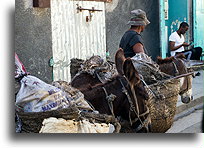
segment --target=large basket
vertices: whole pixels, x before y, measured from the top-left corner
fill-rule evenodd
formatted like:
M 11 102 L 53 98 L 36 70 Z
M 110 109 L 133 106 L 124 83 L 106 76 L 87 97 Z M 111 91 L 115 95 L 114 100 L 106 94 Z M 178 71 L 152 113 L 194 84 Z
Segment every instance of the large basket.
M 149 90 L 152 90 L 153 93 L 151 93 L 150 98 L 149 104 L 151 120 L 152 124 L 152 132 L 155 133 L 164 133 L 172 126 L 174 119 L 174 118 L 176 111 L 176 106 L 180 89 L 180 81 L 177 79 L 168 79 L 170 80 L 161 81 L 155 84 L 149 85 Z
M 32 112 L 28 113 L 24 112 L 17 112 L 17 114 L 19 117 L 22 123 L 21 132 L 26 133 L 39 133 L 40 129 L 41 129 L 43 120 L 50 117 L 62 118 L 68 120 L 73 120 L 73 119 L 77 121 L 78 120 L 87 119 L 91 122 L 98 123 L 110 123 L 114 125 L 115 129 L 114 133 L 118 133 L 120 130 L 120 125 L 116 119 L 112 116 L 103 114 L 99 114 L 88 112 L 80 112 L 77 107 L 73 106 L 68 108 L 59 110 L 55 110 L 44 112 Z

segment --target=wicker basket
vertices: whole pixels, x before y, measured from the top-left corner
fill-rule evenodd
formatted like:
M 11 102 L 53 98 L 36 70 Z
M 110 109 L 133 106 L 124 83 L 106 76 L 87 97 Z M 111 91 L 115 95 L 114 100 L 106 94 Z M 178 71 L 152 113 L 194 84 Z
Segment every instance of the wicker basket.
M 149 104 L 151 118 L 152 126 L 152 132 L 155 133 L 165 133 L 171 126 L 173 124 L 174 118 L 176 111 L 176 106 L 180 89 L 180 81 L 177 79 L 171 79 L 163 81 L 154 84 L 147 86 L 152 90 L 153 94 L 151 93 Z
M 26 133 L 39 133 L 40 129 L 41 129 L 43 120 L 50 117 L 62 118 L 67 120 L 71 120 L 75 119 L 76 121 L 78 120 L 87 119 L 91 122 L 102 123 L 111 123 L 115 126 L 115 130 L 114 133 L 118 133 L 120 130 L 120 125 L 116 119 L 112 116 L 103 114 L 99 114 L 86 112 L 79 112 L 79 110 L 77 107 L 73 106 L 68 108 L 59 110 L 55 110 L 44 112 L 35 112 L 29 113 L 21 112 L 17 112 L 17 114 L 19 117 L 22 123 L 21 132 Z

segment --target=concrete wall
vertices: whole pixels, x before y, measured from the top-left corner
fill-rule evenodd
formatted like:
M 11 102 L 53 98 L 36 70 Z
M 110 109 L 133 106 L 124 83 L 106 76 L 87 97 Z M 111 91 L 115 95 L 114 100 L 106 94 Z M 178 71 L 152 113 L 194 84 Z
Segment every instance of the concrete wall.
M 46 82 L 51 82 L 52 80 L 53 69 L 49 65 L 49 59 L 53 56 L 52 49 L 52 44 L 51 21 L 51 15 L 50 8 L 33 8 L 32 4 L 32 0 L 16 0 L 15 25 L 15 51 L 25 66 L 28 72 Z M 113 60 L 115 53 L 118 48 L 120 40 L 125 31 L 129 29 L 130 26 L 126 25 L 130 17 L 130 11 L 139 8 L 145 10 L 147 14 L 148 18 L 151 22 L 151 24 L 147 26 L 146 30 L 142 34 L 146 47 L 153 59 L 160 54 L 159 26 L 159 4 L 158 0 L 114 0 L 110 3 L 106 3 L 106 22 L 107 48 L 110 52 Z
M 120 40 L 124 33 L 124 32 L 128 30 L 130 26 L 126 25 L 128 21 L 130 18 L 130 11 L 136 9 L 140 9 L 144 10 L 147 14 L 148 19 L 150 20 L 151 24 L 148 25 L 146 29 L 142 34 L 145 44 L 145 46 L 152 57 L 154 59 L 158 56 L 160 55 L 160 49 L 159 28 L 159 1 L 157 0 L 113 0 L 112 3 L 107 3 L 106 6 L 106 22 L 107 42 L 107 48 L 110 52 L 111 57 L 113 60 L 116 50 L 118 49 Z
M 52 52 L 51 29 L 51 22 L 50 9 L 48 8 L 33 8 L 32 5 L 32 0 L 16 0 L 15 21 L 15 51 L 18 55 L 20 59 L 23 63 L 28 72 L 46 82 L 51 82 L 52 80 L 52 69 L 48 64 L 49 60 L 52 56 Z

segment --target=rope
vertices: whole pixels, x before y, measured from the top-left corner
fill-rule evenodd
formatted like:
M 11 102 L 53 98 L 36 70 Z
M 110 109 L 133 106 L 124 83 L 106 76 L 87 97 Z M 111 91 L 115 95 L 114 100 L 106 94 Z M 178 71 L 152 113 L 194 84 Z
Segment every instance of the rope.
M 94 73 L 99 80 L 100 82 L 104 84 L 105 82 L 99 75 L 98 73 L 94 71 Z
M 154 97 L 158 98 L 158 97 L 155 92 L 152 91 L 152 90 L 147 84 L 144 80 L 142 75 L 140 74 L 139 73 L 140 79 L 149 91 Z
M 112 102 L 115 100 L 116 96 L 112 94 L 108 95 L 108 94 L 105 88 L 103 86 L 102 88 L 104 91 L 106 96 L 107 102 L 108 100 L 108 105 L 112 115 L 113 115 L 114 118 L 115 116 L 113 109 L 113 105 Z
M 178 71 L 176 63 L 172 61 L 172 63 L 174 67 L 175 72 L 174 76 L 178 76 L 179 75 L 179 71 Z
M 185 65 L 184 61 L 183 60 L 179 60 L 183 63 L 184 67 L 184 69 L 187 76 L 184 75 L 186 74 L 183 74 L 184 78 L 185 76 L 187 80 L 187 85 L 186 89 L 183 90 L 179 93 L 180 95 L 185 93 L 186 92 L 190 89 L 189 85 L 191 82 L 190 81 L 190 77 L 188 76 L 192 74 L 190 72 L 188 75 L 188 71 L 186 66 Z M 176 63 L 173 62 L 173 64 L 175 64 L 175 67 L 177 71 L 178 71 L 176 64 Z M 177 60 L 179 59 L 175 58 L 176 61 L 179 61 Z M 178 73 L 178 74 L 179 74 L 180 73 Z
M 132 101 L 131 102 L 131 98 L 130 95 L 129 95 L 127 90 L 121 80 L 120 78 L 119 80 L 123 88 L 121 89 L 123 89 L 123 93 L 126 94 L 127 97 L 130 105 L 129 118 L 131 126 L 133 122 L 131 121 L 133 121 L 130 116 L 130 111 L 133 111 L 137 117 L 141 124 L 143 124 L 142 120 L 140 118 L 139 113 L 139 109 L 137 99 L 135 93 L 134 94 L 131 88 L 131 91 L 134 97 L 136 104 L 137 111 L 135 111 L 135 108 Z M 126 77 L 124 76 L 123 76 L 126 80 L 128 83 L 129 85 L 129 83 Z

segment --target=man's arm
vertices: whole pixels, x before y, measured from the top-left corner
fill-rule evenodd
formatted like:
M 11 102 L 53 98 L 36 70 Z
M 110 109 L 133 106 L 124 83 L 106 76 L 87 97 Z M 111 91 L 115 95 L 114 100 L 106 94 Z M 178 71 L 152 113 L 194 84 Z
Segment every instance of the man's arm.
M 138 43 L 133 46 L 133 51 L 136 53 L 144 53 L 144 49 L 142 44 L 140 43 Z
M 187 47 L 189 46 L 189 44 L 184 42 L 183 44 L 176 46 L 175 47 L 175 42 L 171 41 L 169 42 L 170 50 L 173 51 L 174 51 L 182 47 L 182 46 Z

